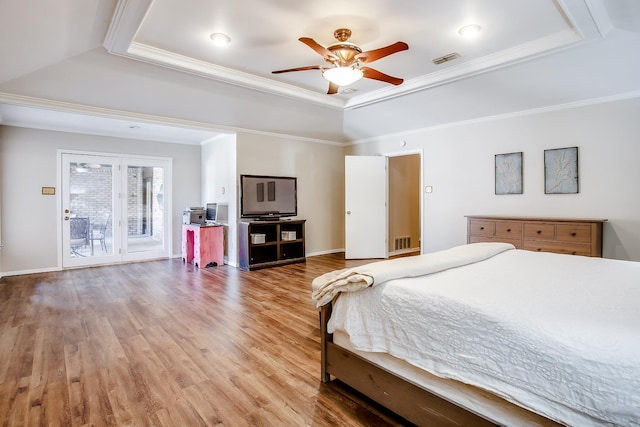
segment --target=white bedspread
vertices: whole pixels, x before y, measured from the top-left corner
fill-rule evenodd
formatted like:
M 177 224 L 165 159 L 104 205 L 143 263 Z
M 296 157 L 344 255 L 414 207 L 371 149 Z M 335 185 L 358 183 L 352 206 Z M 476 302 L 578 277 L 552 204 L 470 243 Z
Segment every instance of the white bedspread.
M 451 378 L 489 390 L 515 403 L 571 426 L 606 425 L 640 426 L 640 263 L 515 250 L 508 250 L 483 261 L 420 277 L 388 281 L 357 292 L 344 293 L 336 300 L 328 331 L 345 330 L 356 349 L 372 352 L 386 352 L 442 377 Z
M 476 243 L 469 245 L 465 245 L 438 252 L 412 257 L 399 258 L 370 263 L 362 266 L 329 272 L 314 279 L 312 283 L 312 299 L 317 308 L 332 301 L 335 296 L 342 292 L 353 292 L 394 279 L 420 276 L 466 265 L 486 259 L 506 250 L 514 249 L 513 245 L 505 243 Z

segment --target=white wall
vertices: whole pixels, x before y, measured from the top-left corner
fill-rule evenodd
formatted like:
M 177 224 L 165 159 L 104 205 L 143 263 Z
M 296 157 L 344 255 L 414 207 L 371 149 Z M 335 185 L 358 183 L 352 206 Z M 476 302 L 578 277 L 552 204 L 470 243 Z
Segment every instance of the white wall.
M 237 174 L 247 174 L 293 176 L 297 177 L 298 219 L 307 219 L 305 233 L 307 255 L 333 252 L 344 248 L 344 146 L 303 141 L 298 139 L 248 133 L 237 133 Z M 238 190 L 238 204 L 240 195 Z
M 182 212 L 185 206 L 192 206 L 200 202 L 200 146 L 162 143 L 12 127 L 0 125 L 0 140 L 2 156 L 0 166 L 0 196 L 3 209 L 2 234 L 4 247 L 0 254 L 4 273 L 45 271 L 59 268 L 58 255 L 60 244 L 57 239 L 58 220 L 61 216 L 57 209 L 56 200 L 60 193 L 58 188 L 56 196 L 41 196 L 41 186 L 55 187 L 57 178 L 57 149 L 64 149 L 111 153 L 167 157 L 173 159 L 173 214 L 172 253 L 178 256 L 181 252 L 181 228 Z
M 201 169 L 202 173 L 201 183 L 202 189 L 202 205 L 211 202 L 223 202 L 229 204 L 229 224 L 226 228 L 227 237 L 226 242 L 226 260 L 230 265 L 237 266 L 238 259 L 237 238 L 237 219 L 239 215 L 236 179 L 236 135 L 222 135 L 214 140 L 206 143 L 202 147 Z
M 424 184 L 433 186 L 433 193 L 424 195 L 423 217 L 424 227 L 422 240 L 425 253 L 466 243 L 466 224 L 464 216 L 470 214 L 594 218 L 606 218 L 603 253 L 605 257 L 640 261 L 640 193 L 635 186 L 640 182 L 640 142 L 640 97 L 627 100 L 528 115 L 423 130 L 398 136 L 388 136 L 353 145 L 346 151 L 359 155 L 381 154 L 422 148 L 424 152 L 423 166 Z M 544 195 L 544 149 L 579 146 L 579 167 L 580 193 L 571 195 Z M 494 195 L 494 154 L 523 151 L 524 195 Z M 405 148 L 400 145 L 402 140 L 406 141 Z
M 3 274 L 2 253 L 2 231 L 3 225 L 2 227 L 3 222 L 2 213 L 2 199 L 3 179 L 2 168 L 0 167 L 0 278 L 1 278 Z M 0 126 L 0 166 L 3 164 L 3 132 Z

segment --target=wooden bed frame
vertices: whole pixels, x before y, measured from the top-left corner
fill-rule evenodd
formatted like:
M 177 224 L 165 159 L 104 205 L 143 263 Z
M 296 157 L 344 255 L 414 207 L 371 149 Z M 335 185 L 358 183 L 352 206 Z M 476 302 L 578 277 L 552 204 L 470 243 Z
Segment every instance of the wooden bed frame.
M 321 356 L 321 378 L 324 383 L 329 382 L 333 376 L 416 425 L 459 426 L 494 426 L 499 425 L 428 390 L 410 382 L 346 349 L 339 346 L 333 342 L 333 335 L 327 332 L 327 326 L 332 310 L 332 304 L 330 303 L 320 308 Z M 523 414 L 522 425 L 557 426 L 562 425 L 539 415 L 525 410 L 498 397 L 494 397 L 499 404 L 513 407 L 516 412 Z

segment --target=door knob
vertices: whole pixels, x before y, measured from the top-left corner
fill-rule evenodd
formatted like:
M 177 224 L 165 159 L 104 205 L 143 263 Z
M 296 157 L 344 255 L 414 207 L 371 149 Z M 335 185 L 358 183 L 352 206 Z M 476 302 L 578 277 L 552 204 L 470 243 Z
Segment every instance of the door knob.
M 350 209 L 349 211 L 345 212 L 350 215 L 351 213 Z
M 69 216 L 65 216 L 64 219 L 65 220 L 69 221 L 67 220 L 69 220 Z

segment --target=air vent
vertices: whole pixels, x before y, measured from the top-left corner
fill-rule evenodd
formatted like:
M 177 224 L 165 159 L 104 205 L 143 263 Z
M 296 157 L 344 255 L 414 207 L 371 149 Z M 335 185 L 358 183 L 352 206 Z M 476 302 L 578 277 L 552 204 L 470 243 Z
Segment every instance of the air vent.
M 403 237 L 396 237 L 394 241 L 395 243 L 395 250 L 399 250 L 412 248 L 411 247 L 411 239 L 408 235 Z
M 460 54 L 454 52 L 434 59 L 433 58 L 432 62 L 437 65 L 454 60 L 460 58 Z

